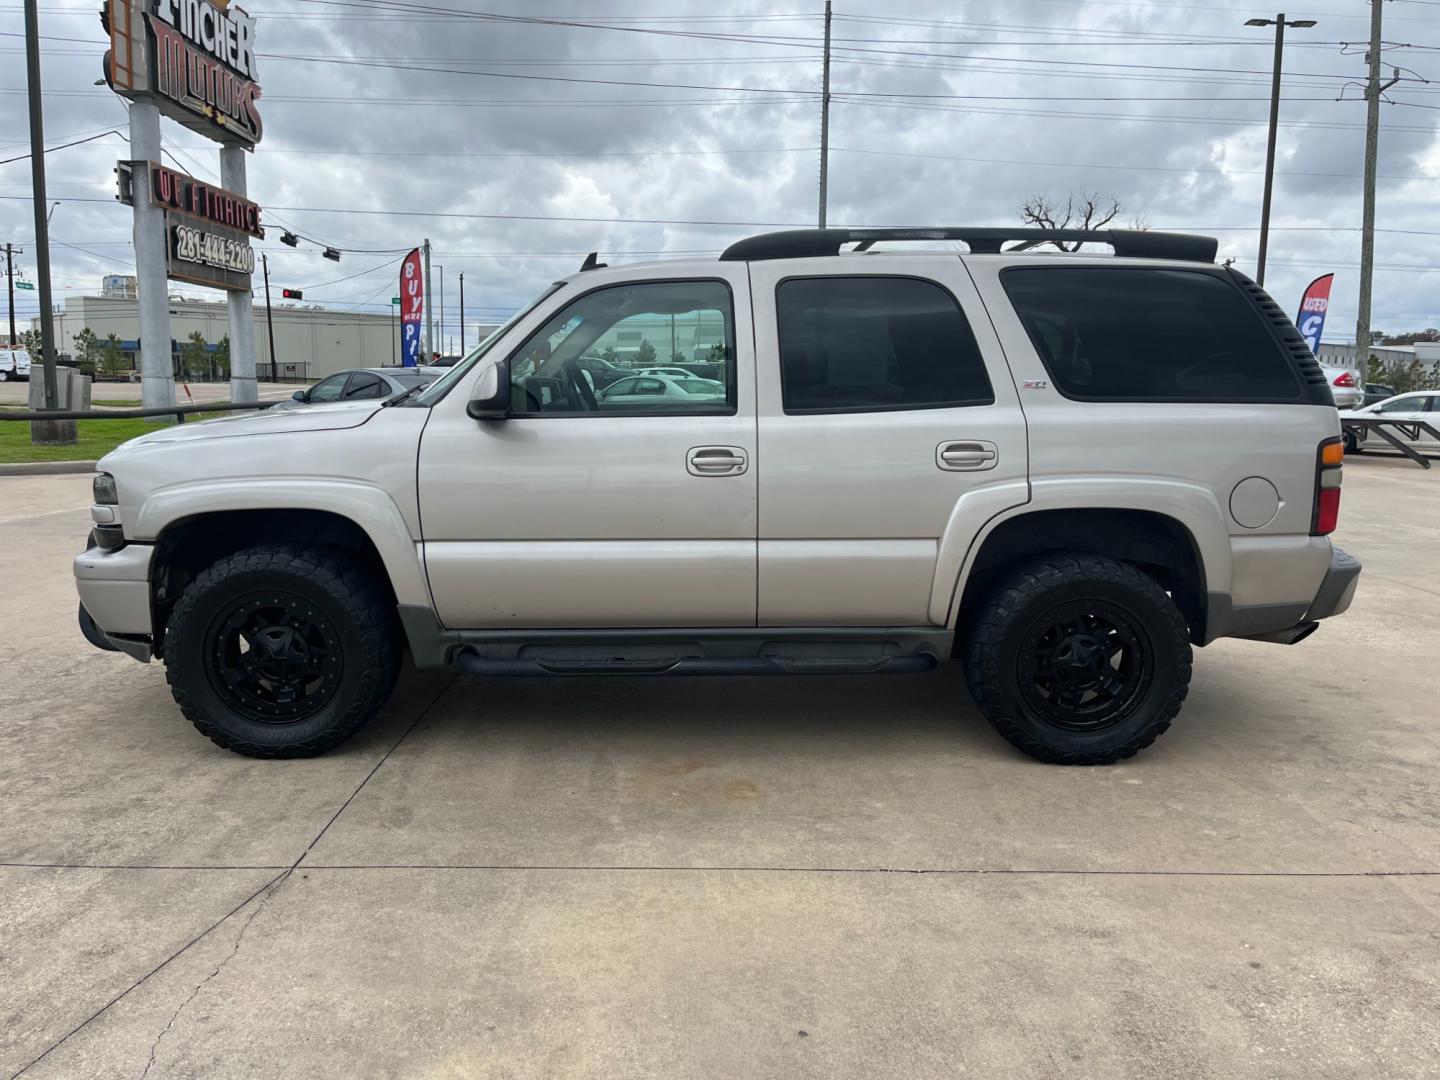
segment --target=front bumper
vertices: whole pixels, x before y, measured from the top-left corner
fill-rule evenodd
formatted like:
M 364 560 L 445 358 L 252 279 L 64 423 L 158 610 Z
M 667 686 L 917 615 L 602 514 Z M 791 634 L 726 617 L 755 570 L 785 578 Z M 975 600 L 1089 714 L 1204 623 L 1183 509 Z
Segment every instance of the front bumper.
M 108 551 L 99 547 L 91 547 L 75 559 L 73 569 L 81 606 L 100 633 L 114 646 L 138 658 L 149 659 L 152 631 L 149 574 L 155 548 L 150 544 L 130 543 L 118 550 Z

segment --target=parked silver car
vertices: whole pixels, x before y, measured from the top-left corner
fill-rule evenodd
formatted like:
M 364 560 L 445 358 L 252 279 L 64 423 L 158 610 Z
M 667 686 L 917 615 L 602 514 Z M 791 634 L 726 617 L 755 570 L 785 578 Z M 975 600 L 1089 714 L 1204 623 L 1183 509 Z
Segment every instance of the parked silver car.
M 1337 408 L 1342 409 L 1351 409 L 1360 407 L 1364 402 L 1365 396 L 1362 384 L 1355 372 L 1348 368 L 1325 365 L 1321 365 Z
M 412 368 L 398 368 L 381 368 L 355 369 L 340 372 L 325 378 L 305 390 L 297 390 L 292 397 L 271 407 L 272 411 L 294 409 L 302 406 L 361 400 L 388 400 L 434 381 L 439 375 Z

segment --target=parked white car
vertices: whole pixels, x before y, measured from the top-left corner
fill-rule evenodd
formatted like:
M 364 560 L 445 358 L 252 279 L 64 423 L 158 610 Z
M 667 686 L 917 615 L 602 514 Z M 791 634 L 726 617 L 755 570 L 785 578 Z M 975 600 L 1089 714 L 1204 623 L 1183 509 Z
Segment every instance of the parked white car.
M 1402 394 L 1362 408 L 1340 412 L 1342 424 L 1346 418 L 1382 417 L 1388 420 L 1422 422 L 1440 431 L 1440 391 L 1421 391 Z M 1437 440 L 1417 426 L 1408 428 L 1403 424 L 1387 428 L 1390 434 L 1406 445 L 1430 451 L 1440 450 Z M 1346 453 L 1354 453 L 1367 448 L 1384 449 L 1388 446 L 1387 440 L 1357 428 L 1345 428 L 1344 435 Z
M 1355 372 L 1347 368 L 1321 364 L 1321 366 L 1338 409 L 1353 409 L 1362 406 L 1364 402 L 1364 392 L 1363 387 Z
M 725 386 L 717 381 L 700 379 L 689 376 L 679 378 L 652 374 L 632 376 L 618 380 L 596 394 L 598 398 L 610 404 L 629 404 L 647 406 L 658 402 L 673 401 L 678 398 L 693 400 L 700 398 L 724 399 Z
M 1216 240 L 1154 231 L 942 229 L 803 230 L 742 239 L 716 258 L 585 269 L 560 281 L 428 388 L 398 401 L 362 400 L 161 428 L 124 444 L 97 463 L 91 545 L 74 563 L 86 639 L 145 661 L 160 657 L 178 709 L 216 744 L 256 758 L 319 754 L 353 735 L 389 698 L 407 648 L 418 668 L 450 665 L 481 676 L 902 675 L 958 662 L 980 711 L 1017 749 L 1049 763 L 1106 764 L 1133 756 L 1171 726 L 1189 690 L 1193 649 L 1225 636 L 1294 645 L 1351 604 L 1361 565 L 1331 544 L 1341 499 L 1341 427 L 1325 376 L 1288 315 L 1253 281 L 1215 262 Z M 654 395 L 594 383 L 580 362 L 595 346 L 676 316 L 720 329 L 719 394 L 653 375 Z M 1114 255 L 1013 249 L 1058 237 L 1113 248 Z M 911 241 L 964 242 L 969 252 L 916 251 Z
M 695 373 L 680 367 L 652 367 L 639 370 L 636 374 L 645 375 L 656 375 L 674 378 L 696 378 Z
M 4 382 L 17 379 L 21 381 L 28 381 L 30 377 L 31 359 L 28 351 L 24 349 L 0 348 L 0 382 Z

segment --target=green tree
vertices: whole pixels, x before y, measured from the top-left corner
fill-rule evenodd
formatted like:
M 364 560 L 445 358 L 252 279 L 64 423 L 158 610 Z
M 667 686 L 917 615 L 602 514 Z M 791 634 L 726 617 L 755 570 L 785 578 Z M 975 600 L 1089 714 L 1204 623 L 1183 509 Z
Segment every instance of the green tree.
M 103 352 L 100 340 L 91 328 L 86 326 L 74 336 L 74 353 L 78 368 L 82 373 L 93 377 Z
M 211 357 L 215 367 L 220 374 L 228 377 L 231 369 L 230 348 L 230 338 L 226 335 L 220 339 Z
M 102 370 L 108 375 L 117 376 L 126 370 L 129 365 L 117 334 L 112 332 L 106 338 L 99 346 L 99 357 Z
M 201 331 L 193 331 L 180 349 L 182 369 L 187 377 L 193 378 L 206 370 L 208 366 L 209 354 L 206 341 Z
M 617 349 L 614 345 L 608 345 L 601 353 L 602 358 L 607 362 L 613 365 L 618 365 L 619 357 Z
M 642 339 L 641 343 L 637 351 L 637 359 L 641 367 L 653 365 L 657 356 L 656 348 L 646 339 Z

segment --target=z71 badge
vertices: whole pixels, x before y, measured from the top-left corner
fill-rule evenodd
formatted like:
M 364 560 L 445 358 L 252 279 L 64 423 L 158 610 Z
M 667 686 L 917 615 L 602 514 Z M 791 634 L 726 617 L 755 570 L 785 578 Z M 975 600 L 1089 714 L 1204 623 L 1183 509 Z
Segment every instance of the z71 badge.
M 1047 380 L 1033 379 L 1022 380 L 1022 389 L 1046 389 L 1048 385 Z

